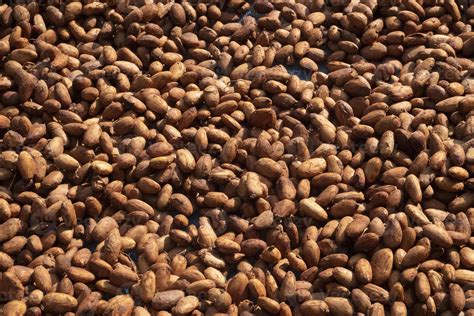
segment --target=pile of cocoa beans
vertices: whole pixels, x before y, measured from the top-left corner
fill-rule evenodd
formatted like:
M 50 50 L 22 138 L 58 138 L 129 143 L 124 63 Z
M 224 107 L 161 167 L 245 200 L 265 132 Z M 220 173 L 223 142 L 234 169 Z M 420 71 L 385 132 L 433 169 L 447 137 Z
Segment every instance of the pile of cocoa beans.
M 474 316 L 474 5 L 471 0 L 171 0 L 12 0 L 0 5 L 0 314 L 5 316 L 76 315 L 152 316 L 323 315 L 411 315 Z

